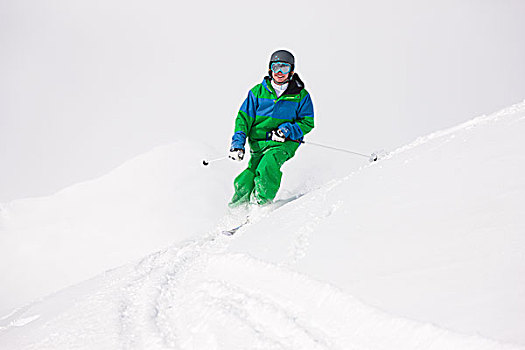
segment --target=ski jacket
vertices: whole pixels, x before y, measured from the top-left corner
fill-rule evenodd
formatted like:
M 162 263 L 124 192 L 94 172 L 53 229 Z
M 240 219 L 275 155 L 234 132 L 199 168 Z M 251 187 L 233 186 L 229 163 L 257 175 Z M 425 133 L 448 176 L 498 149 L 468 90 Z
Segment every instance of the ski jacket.
M 292 140 L 300 140 L 314 128 L 314 110 L 310 95 L 304 88 L 304 84 L 296 73 L 294 74 L 286 90 L 279 98 L 271 84 L 270 76 L 265 77 L 261 83 L 253 87 L 249 92 L 237 115 L 235 122 L 235 130 L 232 140 L 231 148 L 243 149 L 248 137 L 251 149 L 260 148 L 261 141 L 272 142 L 270 135 L 272 130 L 281 129 L 286 137 Z

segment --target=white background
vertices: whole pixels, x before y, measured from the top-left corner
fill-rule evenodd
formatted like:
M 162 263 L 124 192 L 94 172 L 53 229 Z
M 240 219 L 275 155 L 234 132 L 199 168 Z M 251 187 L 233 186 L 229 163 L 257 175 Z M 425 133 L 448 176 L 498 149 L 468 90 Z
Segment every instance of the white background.
M 228 149 L 235 115 L 249 88 L 262 80 L 269 56 L 276 49 L 287 48 L 296 54 L 297 69 L 313 97 L 317 126 L 309 139 L 365 152 L 402 145 L 414 138 L 520 101 L 525 95 L 525 21 L 525 2 L 521 1 L 358 1 L 294 1 L 281 3 L 233 1 L 218 2 L 138 1 L 2 0 L 0 4 L 0 201 L 50 194 L 71 184 L 100 176 L 139 153 L 184 138 L 196 144 L 207 142 L 219 150 Z

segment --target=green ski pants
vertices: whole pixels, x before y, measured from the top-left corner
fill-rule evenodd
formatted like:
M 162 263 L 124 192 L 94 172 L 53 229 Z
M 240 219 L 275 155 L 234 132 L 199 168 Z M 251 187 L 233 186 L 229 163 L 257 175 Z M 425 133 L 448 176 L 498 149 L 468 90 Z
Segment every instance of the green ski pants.
M 235 193 L 229 205 L 233 207 L 250 202 L 252 194 L 257 204 L 264 204 L 271 203 L 275 197 L 279 189 L 281 181 L 282 173 L 280 169 L 285 162 L 293 157 L 299 145 L 297 142 L 287 141 L 283 143 L 270 141 L 251 142 L 251 156 L 247 168 L 237 176 L 234 182 Z

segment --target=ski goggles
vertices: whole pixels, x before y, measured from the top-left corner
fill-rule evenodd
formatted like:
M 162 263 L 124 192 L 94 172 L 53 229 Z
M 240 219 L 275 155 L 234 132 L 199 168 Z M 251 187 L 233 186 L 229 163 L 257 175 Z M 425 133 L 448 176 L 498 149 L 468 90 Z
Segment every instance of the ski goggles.
M 273 62 L 270 67 L 273 72 L 273 73 L 277 74 L 279 71 L 283 74 L 288 74 L 291 70 L 291 64 L 282 62 Z

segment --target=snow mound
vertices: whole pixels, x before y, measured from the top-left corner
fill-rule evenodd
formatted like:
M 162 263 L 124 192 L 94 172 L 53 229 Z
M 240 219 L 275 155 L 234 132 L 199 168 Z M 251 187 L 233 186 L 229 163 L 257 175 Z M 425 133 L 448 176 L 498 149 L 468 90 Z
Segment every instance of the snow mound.
M 214 154 L 210 147 L 194 146 L 191 142 L 183 140 L 170 145 L 159 147 L 150 152 L 132 159 L 103 177 L 69 187 L 49 197 L 26 199 L 0 204 L 0 255 L 4 263 L 0 264 L 0 285 L 10 288 L 0 288 L 0 313 L 49 293 L 95 276 L 102 271 L 139 259 L 145 255 L 174 243 L 197 237 L 214 226 L 226 211 L 225 206 L 231 187 L 231 179 L 237 170 L 226 164 L 217 164 L 214 172 L 202 166 L 201 155 Z

